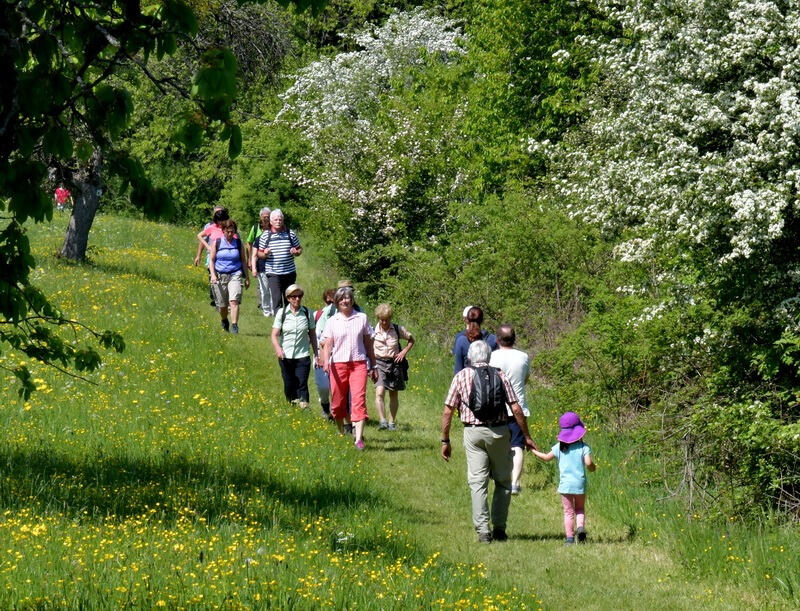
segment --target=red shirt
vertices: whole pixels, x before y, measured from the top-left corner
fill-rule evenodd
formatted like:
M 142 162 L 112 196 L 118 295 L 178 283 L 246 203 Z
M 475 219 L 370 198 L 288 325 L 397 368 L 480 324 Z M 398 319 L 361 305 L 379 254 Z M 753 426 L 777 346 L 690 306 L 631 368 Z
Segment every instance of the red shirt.
M 62 204 L 66 203 L 69 199 L 71 195 L 69 190 L 63 187 L 58 187 L 55 191 L 55 196 L 57 203 Z

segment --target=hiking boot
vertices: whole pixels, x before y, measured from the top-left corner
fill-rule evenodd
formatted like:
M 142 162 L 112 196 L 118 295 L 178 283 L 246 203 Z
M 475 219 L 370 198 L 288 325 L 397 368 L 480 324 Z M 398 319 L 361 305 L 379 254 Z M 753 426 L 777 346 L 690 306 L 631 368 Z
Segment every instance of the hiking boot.
M 226 332 L 228 332 L 230 327 L 230 324 L 228 319 L 222 319 L 221 322 L 222 329 Z
M 233 334 L 238 334 L 239 332 L 238 324 L 235 323 L 231 325 L 230 332 Z
M 345 434 L 353 435 L 354 433 L 354 428 L 352 424 L 345 424 L 344 423 L 343 428 Z
M 579 527 L 576 532 L 577 538 L 577 542 L 580 543 L 584 543 L 586 540 L 587 533 L 584 527 Z
M 378 427 L 380 431 L 381 430 L 385 430 L 389 428 L 389 424 L 385 420 L 381 420 Z
M 396 431 L 397 430 L 397 426 L 395 422 L 389 422 L 388 425 L 388 430 L 392 431 Z
M 512 485 L 511 490 L 511 494 L 514 495 L 519 495 L 521 492 L 521 486 L 518 486 Z
M 507 541 L 508 537 L 505 529 L 499 528 L 495 528 L 492 532 L 491 538 L 496 541 L 500 542 Z
M 484 533 L 479 533 L 478 536 L 478 542 L 481 543 L 485 544 L 489 544 L 492 542 L 492 538 L 490 534 L 488 532 Z
M 300 401 L 299 404 L 300 409 L 307 409 L 309 406 L 308 402 L 302 401 Z

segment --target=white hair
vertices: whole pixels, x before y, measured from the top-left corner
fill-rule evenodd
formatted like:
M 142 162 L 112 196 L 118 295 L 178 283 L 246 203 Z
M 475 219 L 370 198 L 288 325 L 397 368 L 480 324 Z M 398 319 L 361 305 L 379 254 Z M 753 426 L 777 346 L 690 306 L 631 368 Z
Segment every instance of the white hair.
M 487 342 L 480 340 L 476 340 L 470 344 L 467 355 L 468 360 L 471 365 L 488 364 L 491 356 L 491 349 Z
M 284 218 L 284 216 L 283 212 L 279 209 L 275 209 L 271 211 L 270 216 L 270 221 L 274 218 L 278 218 L 279 217 Z

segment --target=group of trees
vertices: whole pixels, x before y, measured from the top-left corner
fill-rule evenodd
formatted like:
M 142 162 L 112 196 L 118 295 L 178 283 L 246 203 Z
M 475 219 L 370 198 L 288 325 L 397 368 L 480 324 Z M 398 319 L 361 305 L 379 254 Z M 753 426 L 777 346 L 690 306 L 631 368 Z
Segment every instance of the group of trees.
M 55 3 L 34 0 L 3 5 L 0 32 L 4 65 L 14 66 L 0 95 L 0 197 L 9 211 L 2 246 L 5 266 L 3 292 L 4 341 L 53 362 L 66 348 L 47 353 L 41 322 L 64 322 L 26 279 L 31 264 L 21 222 L 48 218 L 53 208 L 46 190 L 48 166 L 73 185 L 93 213 L 101 180 L 107 208 L 172 214 L 179 222 L 200 223 L 215 202 L 226 204 L 239 222 L 254 220 L 261 206 L 279 207 L 368 291 L 396 303 L 444 339 L 465 303 L 481 303 L 494 323 L 511 320 L 537 356 L 538 367 L 571 402 L 591 405 L 610 427 L 648 431 L 646 448 L 663 457 L 668 485 L 694 502 L 724 498 L 724 512 L 778 507 L 795 515 L 800 507 L 800 328 L 797 206 L 800 64 L 797 41 L 800 10 L 790 3 L 726 0 L 722 3 L 489 0 L 415 1 L 333 0 L 314 13 L 224 0 L 207 3 Z M 81 368 L 96 361 L 96 352 L 89 358 L 66 357 Z M 119 338 L 107 333 L 102 341 L 121 346 Z
M 117 194 L 127 193 L 129 203 L 149 216 L 160 216 L 169 212 L 174 198 L 162 185 L 155 184 L 124 139 L 135 108 L 134 89 L 142 78 L 166 97 L 184 98 L 188 102 L 178 109 L 163 107 L 173 124 L 168 138 L 184 151 L 197 150 L 204 137 L 226 141 L 228 157 L 234 157 L 241 151 L 241 129 L 231 114 L 237 91 L 237 57 L 224 43 L 246 55 L 254 52 L 237 44 L 229 23 L 236 23 L 233 5 L 214 1 L 202 13 L 180 0 L 153 2 L 103 0 L 99 2 L 39 0 L 0 3 L 0 68 L 3 85 L 0 95 L 0 207 L 5 211 L 0 239 L 0 336 L 3 346 L 67 371 L 94 370 L 100 358 L 91 337 L 104 346 L 121 350 L 125 344 L 119 334 L 88 329 L 57 310 L 29 280 L 34 262 L 24 228 L 26 220 L 41 221 L 52 218 L 54 182 L 70 186 L 75 204 L 60 255 L 77 261 L 84 258 L 88 236 L 105 185 L 113 187 Z M 89 338 L 83 345 L 61 339 L 58 329 L 66 326 L 87 331 Z M 12 370 L 21 383 L 21 396 L 28 396 L 34 388 L 28 368 L 22 364 Z M 255 35 L 248 37 L 262 58 L 280 58 L 280 44 L 267 48 Z M 176 56 L 169 69 L 160 71 L 168 56 Z M 238 25 L 251 24 L 253 15 L 246 15 Z M 209 26 L 198 29 L 198 18 Z M 303 0 L 298 5 L 322 3 Z M 269 64 L 273 72 L 279 62 Z

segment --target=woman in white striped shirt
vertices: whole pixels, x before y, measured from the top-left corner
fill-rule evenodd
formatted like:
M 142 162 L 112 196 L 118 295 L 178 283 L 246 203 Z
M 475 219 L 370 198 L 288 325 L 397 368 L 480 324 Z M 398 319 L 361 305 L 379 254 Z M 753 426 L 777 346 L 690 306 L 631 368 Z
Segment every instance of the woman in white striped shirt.
M 288 229 L 285 225 L 284 216 L 281 210 L 275 209 L 270 214 L 270 228 L 260 236 L 258 246 L 258 258 L 265 260 L 265 271 L 271 299 L 272 311 L 276 313 L 278 309 L 289 305 L 284 294 L 285 290 L 296 282 L 296 269 L 294 258 L 302 254 L 302 246 L 294 231 Z

